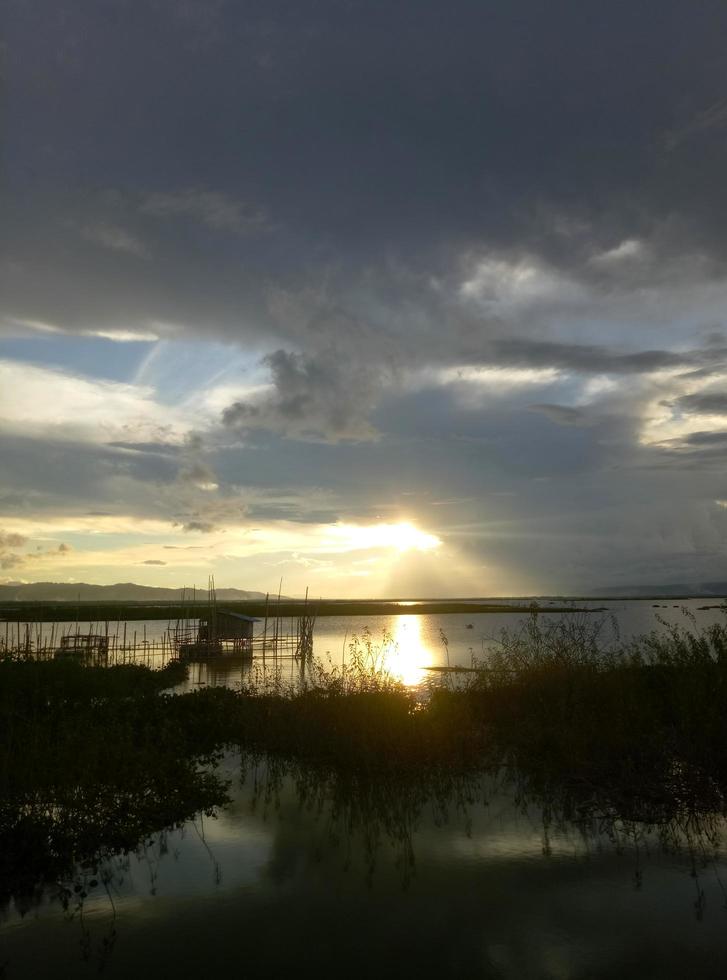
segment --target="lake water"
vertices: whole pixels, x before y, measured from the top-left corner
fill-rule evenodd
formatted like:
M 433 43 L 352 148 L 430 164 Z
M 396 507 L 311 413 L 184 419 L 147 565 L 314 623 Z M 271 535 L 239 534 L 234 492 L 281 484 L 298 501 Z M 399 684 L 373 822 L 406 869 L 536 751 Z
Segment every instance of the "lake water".
M 419 685 L 437 674 L 431 668 L 450 666 L 472 666 L 473 656 L 485 662 L 503 630 L 518 631 L 529 617 L 526 613 L 412 614 L 401 615 L 318 617 L 314 633 L 314 656 L 328 667 L 338 667 L 351 661 L 352 644 L 363 650 L 369 645 L 375 662 L 409 685 Z M 685 611 L 694 618 L 697 629 L 725 620 L 725 615 L 717 606 L 722 600 L 689 599 L 677 601 L 638 600 L 588 603 L 604 611 L 573 615 L 584 621 L 603 622 L 603 639 L 606 643 L 615 638 L 613 623 L 622 640 L 664 628 L 662 621 L 693 627 Z M 190 678 L 184 689 L 208 685 L 227 685 L 237 689 L 242 684 L 255 683 L 262 675 L 262 663 L 258 656 L 253 664 L 241 658 L 225 657 L 190 664 Z M 167 621 L 149 621 L 127 622 L 127 637 L 156 642 L 168 628 Z M 299 666 L 287 656 L 277 662 L 277 669 L 283 680 L 296 683 L 300 676 Z M 153 653 L 146 658 L 141 654 L 140 659 L 160 667 L 163 659 Z M 539 614 L 541 622 L 562 617 L 560 613 L 549 614 L 543 602 L 544 611 Z M 265 669 L 268 676 L 276 667 L 274 658 L 267 657 Z M 285 620 L 281 629 L 294 632 L 294 626 Z M 66 631 L 76 629 L 75 624 L 62 624 Z M 90 624 L 79 623 L 82 633 Z M 255 632 L 263 630 L 260 623 Z
M 408 685 L 417 686 L 436 675 L 436 668 L 448 666 L 471 666 L 474 658 L 486 661 L 503 630 L 518 631 L 529 617 L 525 613 L 419 614 L 413 612 L 405 615 L 351 616 L 322 616 L 317 619 L 314 634 L 314 656 L 330 669 L 351 661 L 352 644 L 362 650 L 369 648 L 375 662 Z M 701 598 L 682 600 L 616 600 L 573 604 L 601 610 L 583 614 L 568 614 L 582 621 L 603 622 L 602 638 L 606 644 L 616 637 L 613 626 L 622 640 L 664 628 L 663 622 L 701 628 L 726 619 L 719 605 L 723 600 Z M 183 690 L 209 685 L 225 685 L 237 688 L 275 674 L 287 682 L 297 683 L 300 677 L 299 665 L 289 656 L 278 659 L 267 656 L 264 673 L 259 655 L 252 664 L 248 659 L 227 656 L 208 661 L 190 663 L 190 677 Z M 129 644 L 137 644 L 136 660 L 158 667 L 170 658 L 170 650 L 163 655 L 151 649 L 173 625 L 164 620 L 127 621 L 123 635 Z M 103 631 L 104 625 L 82 622 L 33 625 L 30 633 L 34 641 L 47 642 L 54 628 L 56 640 L 65 632 Z M 25 624 L 7 624 L 9 642 L 24 635 Z M 561 613 L 547 613 L 547 600 L 540 600 L 543 611 L 539 614 L 541 622 L 561 618 Z M 295 624 L 284 619 L 280 632 L 295 632 Z M 146 654 L 143 649 L 143 641 L 148 641 L 150 649 Z M 552 604 L 562 607 L 564 601 L 557 599 Z M 260 622 L 256 627 L 256 635 L 264 628 Z M 111 623 L 108 628 L 113 632 L 119 627 Z
M 455 802 L 455 793 L 418 797 L 405 787 L 392 787 L 374 802 L 332 782 L 301 799 L 301 774 L 268 773 L 263 764 L 241 782 L 238 756 L 225 759 L 234 799 L 217 819 L 199 818 L 178 831 L 153 835 L 137 853 L 110 862 L 106 886 L 98 884 L 75 914 L 46 899 L 22 915 L 11 906 L 0 928 L 1 961 L 7 978 L 110 977 L 202 978 L 230 972 L 248 977 L 287 976 L 549 978 L 723 978 L 727 956 L 726 864 L 694 824 L 677 849 L 674 839 L 666 850 L 656 835 L 624 823 L 593 820 L 579 828 L 544 815 L 542 805 L 517 796 L 513 787 L 491 778 L 465 788 L 466 804 Z M 719 820 L 708 829 L 712 835 L 725 829 Z
M 475 613 L 471 614 L 441 614 L 358 617 L 321 617 L 316 624 L 314 651 L 319 658 L 338 665 L 348 656 L 352 639 L 360 639 L 367 629 L 374 647 L 381 648 L 386 668 L 409 684 L 417 684 L 430 675 L 427 669 L 446 666 L 471 666 L 473 657 L 486 661 L 489 653 L 496 645 L 503 630 L 518 631 L 529 617 L 525 614 L 501 613 Z M 613 622 L 622 640 L 664 628 L 660 620 L 692 626 L 684 610 L 694 617 L 698 629 L 724 620 L 724 613 L 717 608 L 705 609 L 699 607 L 714 606 L 719 600 L 690 599 L 679 602 L 629 601 L 587 603 L 604 611 L 576 615 L 580 621 L 603 622 L 603 640 L 615 638 Z M 539 614 L 540 620 L 561 619 L 562 613 L 548 614 L 544 604 L 545 611 Z M 382 637 L 391 637 L 391 643 L 382 643 Z
M 78 878 L 89 894 L 80 905 L 63 910 L 50 889 L 21 909 L 12 903 L 0 914 L 0 976 L 4 979 L 110 976 L 200 979 L 231 971 L 250 977 L 304 976 L 541 978 L 568 980 L 591 978 L 718 978 L 727 972 L 727 865 L 720 849 L 727 826 L 721 816 L 684 814 L 657 830 L 586 804 L 575 823 L 572 810 L 502 774 L 460 784 L 442 777 L 442 785 L 364 784 L 245 761 L 232 753 L 222 762 L 232 801 L 213 818 L 199 817 L 177 830 L 151 835 L 135 853 L 109 860 L 91 887 L 88 874 Z M 420 684 L 430 666 L 471 663 L 473 655 L 486 657 L 502 627 L 517 629 L 525 618 L 511 614 L 411 615 L 396 617 L 320 618 L 315 633 L 315 655 L 336 665 L 350 655 L 350 642 L 369 633 L 374 646 L 382 643 L 387 667 L 409 684 Z M 658 618 L 688 625 L 681 608 L 690 609 L 699 627 L 723 620 L 707 599 L 682 602 L 606 602 L 623 639 L 663 627 Z M 250 677 L 248 664 L 227 662 L 194 664 L 187 687 L 210 684 L 236 685 Z M 167 624 L 145 623 L 150 639 Z

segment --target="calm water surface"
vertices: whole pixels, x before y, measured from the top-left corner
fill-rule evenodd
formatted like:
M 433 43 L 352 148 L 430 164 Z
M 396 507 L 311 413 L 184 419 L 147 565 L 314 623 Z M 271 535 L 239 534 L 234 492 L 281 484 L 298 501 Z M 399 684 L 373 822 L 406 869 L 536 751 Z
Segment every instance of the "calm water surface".
M 412 614 L 408 615 L 321 617 L 317 620 L 314 636 L 314 655 L 328 667 L 337 667 L 350 661 L 352 643 L 363 649 L 369 644 L 376 662 L 409 685 L 418 685 L 437 674 L 431 668 L 448 666 L 471 666 L 474 657 L 484 661 L 496 644 L 503 629 L 516 630 L 529 618 L 524 614 L 477 613 L 469 614 Z M 641 600 L 591 603 L 606 611 L 589 613 L 587 618 L 594 621 L 604 620 L 603 641 L 615 638 L 614 623 L 619 636 L 625 640 L 643 633 L 665 628 L 660 620 L 693 628 L 684 610 L 695 617 L 697 629 L 726 620 L 719 608 L 699 609 L 718 604 L 721 600 L 690 599 L 679 601 L 664 601 Z M 187 689 L 205 685 L 228 685 L 234 687 L 255 681 L 261 674 L 259 660 L 253 665 L 240 659 L 224 658 L 213 662 L 192 664 Z M 166 628 L 166 622 L 129 623 L 129 632 L 135 630 L 140 638 L 144 629 L 149 640 L 159 638 Z M 278 667 L 282 677 L 295 683 L 300 676 L 299 666 L 289 660 L 280 660 Z M 548 612 L 542 612 L 541 621 L 550 618 Z M 268 658 L 265 670 L 270 671 L 272 661 Z M 555 619 L 562 614 L 549 614 Z
M 437 673 L 430 668 L 449 666 L 471 666 L 474 658 L 486 660 L 503 630 L 517 630 L 528 618 L 527 614 L 511 613 L 435 614 L 413 614 L 405 615 L 318 617 L 314 634 L 314 655 L 329 668 L 351 662 L 352 644 L 361 650 L 369 649 L 376 663 L 412 686 L 420 685 Z M 613 623 L 622 640 L 663 627 L 663 621 L 692 627 L 684 610 L 694 616 L 697 629 L 726 619 L 718 606 L 720 599 L 689 599 L 676 601 L 637 600 L 587 603 L 605 611 L 589 613 L 586 618 L 592 621 L 604 620 L 603 640 L 615 638 Z M 183 689 L 188 690 L 207 685 L 227 685 L 234 688 L 261 680 L 263 673 L 260 657 L 252 664 L 246 659 L 227 656 L 210 661 L 190 664 L 190 677 Z M 125 636 L 140 645 L 146 639 L 151 645 L 161 640 L 169 625 L 165 620 L 127 621 Z M 31 632 L 32 638 L 48 637 L 54 627 L 56 639 L 64 632 L 103 631 L 103 625 L 80 622 L 77 627 L 73 623 L 33 625 Z M 265 677 L 277 673 L 285 681 L 297 683 L 301 675 L 299 667 L 289 656 L 276 661 L 268 656 L 265 665 Z M 137 652 L 137 660 L 161 667 L 166 658 L 155 652 L 145 653 Z M 14 631 L 23 634 L 25 624 L 9 624 L 11 641 Z M 540 615 L 541 621 L 561 616 L 544 611 Z M 294 632 L 295 626 L 285 619 L 282 630 Z M 547 611 L 546 601 L 541 600 L 541 607 Z M 255 629 L 262 633 L 262 621 Z M 109 624 L 112 633 L 117 624 Z M 562 599 L 554 602 L 562 607 Z
M 404 790 L 390 789 L 390 797 L 365 810 L 364 827 L 356 826 L 362 800 L 328 784 L 303 800 L 292 775 L 279 774 L 273 782 L 263 765 L 241 783 L 238 757 L 226 759 L 233 801 L 216 819 L 199 818 L 178 831 L 154 836 L 135 854 L 109 863 L 107 884 L 92 889 L 81 910 L 65 912 L 48 898 L 23 914 L 9 908 L 0 930 L 6 978 L 78 976 L 199 978 L 233 970 L 242 976 L 275 977 L 295 972 L 306 975 L 544 978 L 651 978 L 722 977 L 727 959 L 726 864 L 695 826 L 681 848 L 665 850 L 656 836 L 618 822 L 612 825 L 589 823 L 585 829 L 544 820 L 542 806 L 515 797 L 513 788 L 489 778 L 468 789 L 469 801 L 420 799 L 413 804 Z M 710 827 L 710 837 L 725 828 L 719 823 Z

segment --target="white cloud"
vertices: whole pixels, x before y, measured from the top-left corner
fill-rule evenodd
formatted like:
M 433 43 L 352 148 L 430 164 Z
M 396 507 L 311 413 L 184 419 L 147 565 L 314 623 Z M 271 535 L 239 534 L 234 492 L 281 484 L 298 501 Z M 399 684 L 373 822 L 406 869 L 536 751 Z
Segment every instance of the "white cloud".
M 107 327 L 96 329 L 86 328 L 75 330 L 45 321 L 28 318 L 13 318 L 5 317 L 0 324 L 3 331 L 11 334 L 20 330 L 21 334 L 29 331 L 33 333 L 67 335 L 106 339 L 118 342 L 153 342 L 159 340 L 159 333 L 155 330 L 144 326 L 132 327 Z
M 155 391 L 150 388 L 78 377 L 55 369 L 0 360 L 0 428 L 27 436 L 40 436 L 98 442 L 115 440 L 134 441 L 181 441 L 192 422 L 172 407 L 163 405 L 155 400 Z
M 4 533 L 10 542 L 31 540 L 42 544 L 21 562 L 31 578 L 38 573 L 61 581 L 89 579 L 101 582 L 118 581 L 122 569 L 134 569 L 133 578 L 146 580 L 163 566 L 165 579 L 177 582 L 182 572 L 189 584 L 201 580 L 215 567 L 219 576 L 233 576 L 235 584 L 245 581 L 255 588 L 263 587 L 269 568 L 275 568 L 276 582 L 281 565 L 292 575 L 298 588 L 303 589 L 310 573 L 322 574 L 337 586 L 350 577 L 384 577 L 408 555 L 413 561 L 434 553 L 443 545 L 440 538 L 408 521 L 364 523 L 304 524 L 288 521 L 274 521 L 252 527 L 228 525 L 203 538 L 191 537 L 171 522 L 140 520 L 131 515 L 66 517 L 24 519 L 6 522 Z M 72 547 L 58 545 L 60 535 L 71 540 Z
M 53 539 L 59 536 L 80 535 L 138 535 L 158 537 L 170 534 L 171 522 L 155 519 L 143 518 L 133 514 L 58 514 L 51 517 L 38 516 L 34 517 L 9 517 L 2 519 L 5 532 L 39 540 Z
M 144 329 L 133 330 L 117 329 L 110 328 L 108 329 L 101 329 L 94 331 L 84 331 L 84 335 L 88 335 L 120 343 L 143 342 L 155 342 L 159 340 L 158 334 Z
M 609 264 L 620 263 L 627 260 L 639 259 L 645 256 L 647 251 L 644 243 L 637 239 L 631 238 L 622 240 L 617 246 L 603 252 L 599 253 L 592 257 L 591 262 L 598 264 Z
M 574 299 L 582 295 L 582 287 L 573 281 L 531 259 L 522 259 L 514 262 L 489 256 L 475 262 L 473 269 L 459 287 L 459 293 L 462 297 L 501 311 L 508 307 L 522 308 L 531 304 L 557 300 Z
M 582 403 L 588 404 L 605 394 L 616 392 L 623 383 L 622 379 L 618 379 L 604 375 L 599 375 L 585 380 L 582 387 Z
M 443 385 L 460 383 L 483 386 L 495 393 L 515 388 L 551 384 L 563 378 L 564 373 L 555 368 L 531 368 L 501 367 L 494 365 L 457 365 L 434 372 L 434 377 Z

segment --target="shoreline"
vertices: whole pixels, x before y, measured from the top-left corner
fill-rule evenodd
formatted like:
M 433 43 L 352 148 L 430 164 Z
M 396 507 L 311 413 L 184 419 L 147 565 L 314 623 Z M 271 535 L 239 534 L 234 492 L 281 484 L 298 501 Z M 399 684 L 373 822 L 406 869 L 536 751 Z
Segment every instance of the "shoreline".
M 506 603 L 480 602 L 469 600 L 425 600 L 409 601 L 387 600 L 305 600 L 284 601 L 270 600 L 267 604 L 268 618 L 300 616 L 304 611 L 319 617 L 448 614 L 528 614 L 534 611 L 552 614 L 590 613 L 605 612 L 607 608 L 571 604 L 545 605 L 535 602 Z M 0 608 L 0 620 L 13 622 L 90 621 L 191 619 L 206 615 L 210 602 L 204 600 L 196 603 L 149 603 L 46 602 L 20 601 L 2 604 Z M 266 602 L 246 601 L 217 601 L 217 609 L 224 609 L 264 619 L 266 608 Z

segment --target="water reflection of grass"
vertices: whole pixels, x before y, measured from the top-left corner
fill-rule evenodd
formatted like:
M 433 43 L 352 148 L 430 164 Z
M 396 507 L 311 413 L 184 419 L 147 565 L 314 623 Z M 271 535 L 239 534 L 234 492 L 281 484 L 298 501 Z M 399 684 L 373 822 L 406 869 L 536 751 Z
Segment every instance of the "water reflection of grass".
M 721 625 L 702 631 L 672 627 L 624 645 L 601 624 L 577 617 L 545 622 L 534 616 L 520 631 L 501 634 L 499 649 L 473 673 L 432 684 L 425 700 L 382 666 L 381 647 L 364 634 L 342 666 L 315 664 L 296 687 L 251 688 L 238 692 L 218 687 L 180 696 L 163 692 L 183 671 L 178 665 L 156 673 L 140 667 L 88 668 L 61 662 L 0 661 L 0 900 L 31 904 L 48 882 L 72 880 L 74 868 L 87 866 L 83 889 L 103 855 L 131 850 L 150 833 L 225 802 L 225 788 L 209 766 L 224 745 L 240 746 L 248 760 L 264 760 L 263 793 L 274 796 L 276 783 L 292 774 L 302 802 L 318 808 L 327 800 L 346 826 L 363 837 L 372 860 L 382 838 L 399 842 L 404 870 L 412 865 L 411 834 L 423 806 L 464 807 L 481 793 L 483 773 L 498 774 L 519 798 L 539 805 L 545 828 L 565 821 L 591 832 L 623 833 L 625 828 L 655 827 L 665 845 L 712 848 L 727 801 L 727 630 Z
M 47 884 L 63 882 L 58 895 L 67 902 L 66 885 L 75 868 L 85 865 L 91 873 L 82 875 L 81 892 L 94 880 L 92 867 L 103 855 L 128 851 L 152 831 L 181 822 L 201 810 L 211 810 L 226 800 L 224 788 L 202 765 L 214 754 L 215 745 L 202 737 L 193 701 L 160 695 L 160 691 L 179 680 L 185 671 L 176 664 L 156 673 L 141 667 L 89 668 L 63 661 L 43 662 L 0 660 L 0 906 L 12 897 L 21 909 L 37 900 Z M 181 708 L 191 708 L 196 722 L 189 726 Z

